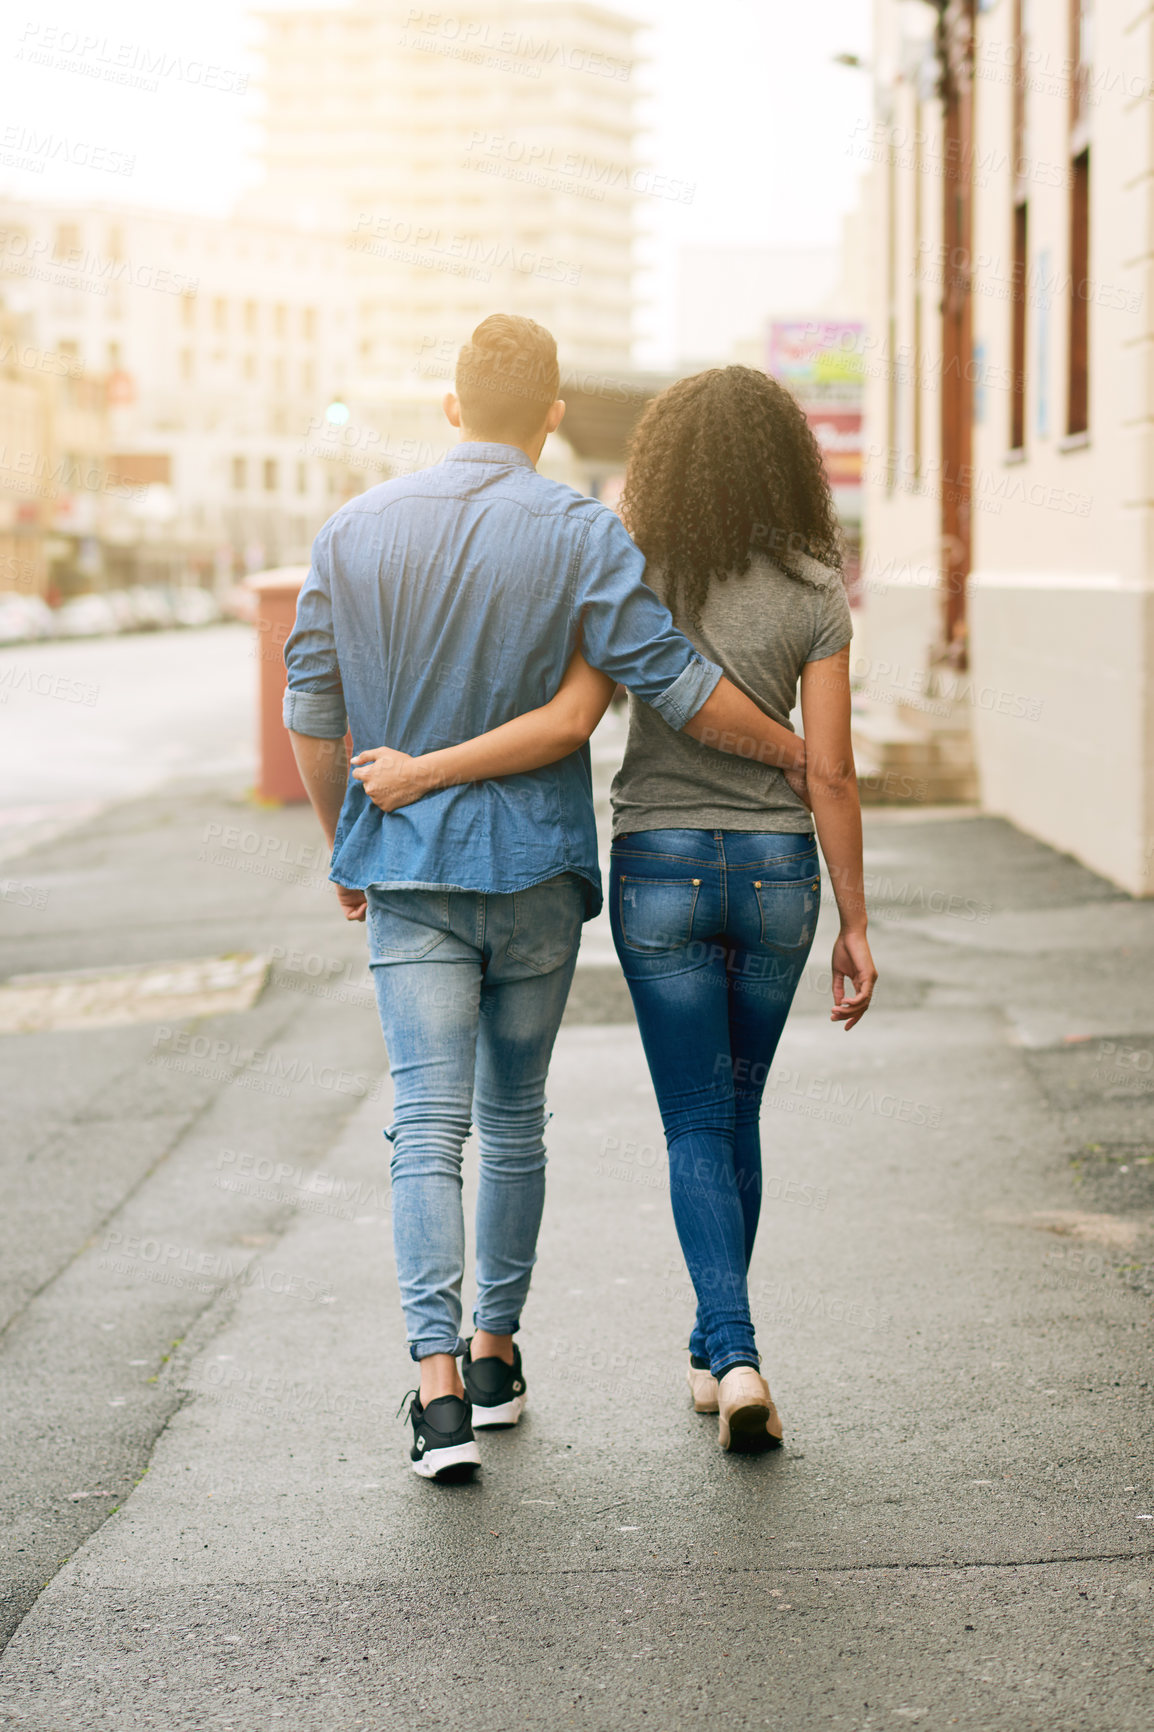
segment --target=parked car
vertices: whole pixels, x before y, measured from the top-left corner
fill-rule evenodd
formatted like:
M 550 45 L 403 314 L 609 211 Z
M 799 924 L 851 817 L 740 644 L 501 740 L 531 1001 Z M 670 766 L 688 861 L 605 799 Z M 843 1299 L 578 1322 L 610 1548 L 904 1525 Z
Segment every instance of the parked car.
M 92 593 L 73 597 L 63 603 L 55 610 L 54 623 L 56 634 L 63 637 L 87 637 L 114 633 L 121 629 L 116 608 L 108 595 Z
M 215 623 L 222 618 L 221 608 L 212 592 L 198 587 L 184 587 L 173 590 L 171 598 L 175 623 L 187 627 L 197 627 Z
M 0 596 L 0 643 L 13 643 L 31 641 L 52 637 L 54 630 L 54 619 L 52 611 L 41 598 L 9 594 Z

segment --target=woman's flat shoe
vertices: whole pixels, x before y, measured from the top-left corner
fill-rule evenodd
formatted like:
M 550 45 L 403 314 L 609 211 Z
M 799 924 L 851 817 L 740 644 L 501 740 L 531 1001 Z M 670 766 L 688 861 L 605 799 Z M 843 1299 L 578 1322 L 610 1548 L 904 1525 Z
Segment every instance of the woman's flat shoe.
M 766 1381 L 750 1367 L 738 1366 L 723 1375 L 718 1383 L 719 1403 L 719 1443 L 725 1451 L 752 1453 L 774 1449 L 781 1445 L 783 1434 L 782 1423 Z
M 712 1414 L 719 1412 L 719 1400 L 718 1383 L 708 1368 L 698 1368 L 693 1365 L 691 1356 L 687 1369 L 687 1380 L 693 1400 L 694 1410 L 699 1413 Z

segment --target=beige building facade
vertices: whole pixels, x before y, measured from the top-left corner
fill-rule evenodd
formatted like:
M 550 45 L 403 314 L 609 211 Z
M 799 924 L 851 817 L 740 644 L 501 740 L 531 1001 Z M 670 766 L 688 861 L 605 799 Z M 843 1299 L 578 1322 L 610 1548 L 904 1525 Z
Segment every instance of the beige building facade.
M 574 0 L 544 7 L 521 0 L 467 0 L 448 11 L 385 0 L 358 0 L 349 6 L 264 13 L 266 179 L 245 207 L 278 221 L 336 234 L 356 275 L 361 364 L 366 388 L 391 389 L 400 381 L 441 377 L 479 319 L 496 309 L 533 317 L 553 331 L 569 367 L 593 370 L 628 367 L 633 334 L 635 214 L 639 199 L 692 197 L 692 191 L 648 169 L 636 156 L 636 24 L 614 11 Z
M 876 243 L 871 260 L 865 594 L 856 670 L 870 701 L 865 730 L 900 746 L 903 731 L 970 740 L 980 802 L 1136 894 L 1154 894 L 1154 131 L 1154 9 L 1135 0 L 986 0 L 876 0 L 875 125 L 854 146 L 870 165 L 869 198 Z

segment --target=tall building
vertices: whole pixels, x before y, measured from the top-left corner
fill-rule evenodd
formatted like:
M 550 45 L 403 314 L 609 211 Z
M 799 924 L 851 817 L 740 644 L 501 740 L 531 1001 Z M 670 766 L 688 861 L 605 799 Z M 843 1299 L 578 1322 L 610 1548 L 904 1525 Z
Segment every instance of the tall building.
M 970 738 L 983 806 L 1074 855 L 1133 893 L 1154 894 L 1154 132 L 1148 121 L 1154 77 L 1154 14 L 1137 0 L 1079 0 L 1047 7 L 1016 0 L 940 0 L 937 6 L 875 0 L 877 117 L 855 144 L 870 169 L 871 224 L 878 239 L 871 272 L 867 490 L 864 618 L 858 645 L 898 756 L 940 734 Z
M 555 332 L 565 366 L 590 370 L 628 367 L 633 331 L 634 212 L 640 196 L 678 198 L 678 186 L 649 172 L 636 158 L 634 23 L 616 12 L 578 0 L 543 7 L 528 0 L 464 0 L 449 12 L 383 0 L 357 0 L 335 10 L 265 11 L 266 179 L 244 208 L 337 236 L 355 270 L 362 390 L 395 398 L 398 384 L 443 379 L 460 344 L 483 316 L 497 309 L 532 316 Z
M 239 571 L 306 558 L 318 526 L 344 498 L 390 473 L 380 438 L 348 413 L 341 424 L 325 413 L 347 396 L 355 369 L 354 309 L 343 252 L 329 237 L 256 223 L 88 205 L 33 205 L 4 200 L 0 204 L 0 290 L 26 339 L 16 354 L 48 358 L 23 369 L 25 395 L 59 363 L 52 422 L 60 460 L 91 447 L 96 433 L 77 424 L 81 408 L 101 415 L 99 463 L 65 465 L 50 515 L 59 588 L 81 588 L 98 576 L 107 588 L 134 581 L 226 580 Z M 66 485 L 73 470 L 89 478 L 80 487 Z

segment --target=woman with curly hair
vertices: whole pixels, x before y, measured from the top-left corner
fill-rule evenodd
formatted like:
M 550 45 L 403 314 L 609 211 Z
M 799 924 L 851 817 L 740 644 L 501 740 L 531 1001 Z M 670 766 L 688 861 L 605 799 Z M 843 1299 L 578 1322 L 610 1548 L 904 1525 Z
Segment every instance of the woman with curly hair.
M 821 890 L 815 824 L 841 918 L 832 958 L 832 1020 L 850 1030 L 866 1013 L 877 977 L 866 934 L 860 811 L 850 735 L 849 645 L 853 630 L 842 577 L 840 536 L 819 449 L 800 407 L 780 384 L 757 370 L 731 365 L 681 380 L 648 404 L 633 437 L 620 514 L 647 561 L 647 580 L 693 644 L 770 717 L 787 728 L 799 689 L 807 752 L 807 784 L 800 790 L 779 770 L 741 754 L 741 742 L 718 742 L 723 752 L 675 730 L 631 697 L 625 759 L 614 781 L 610 910 L 614 942 L 630 989 L 665 1131 L 675 1223 L 698 1301 L 686 1373 L 696 1412 L 719 1414 L 719 1441 L 726 1450 L 759 1451 L 780 1445 L 783 1426 L 761 1369 L 746 1286 L 761 1204 L 760 1106 L 764 1086 L 814 938 Z M 526 771 L 576 749 L 609 702 L 613 684 L 576 655 L 553 702 L 465 745 L 401 763 L 399 753 L 364 771 L 376 802 L 391 810 L 440 785 Z

